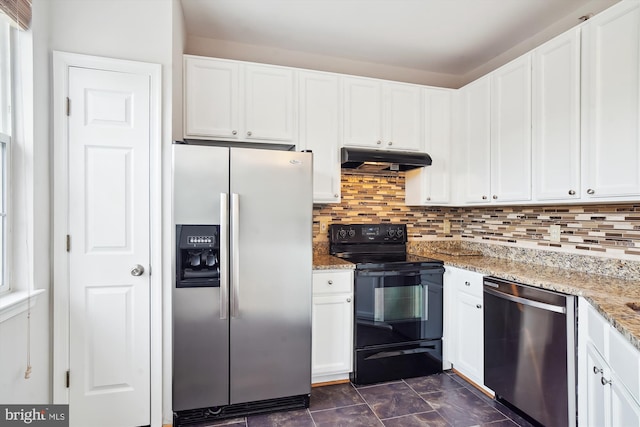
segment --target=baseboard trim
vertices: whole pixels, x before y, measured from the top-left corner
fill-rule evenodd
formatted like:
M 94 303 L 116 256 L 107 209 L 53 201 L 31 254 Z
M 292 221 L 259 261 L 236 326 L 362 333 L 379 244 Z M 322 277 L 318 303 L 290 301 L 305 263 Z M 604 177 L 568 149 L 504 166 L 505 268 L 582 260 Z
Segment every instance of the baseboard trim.
M 452 370 L 454 372 L 460 377 L 480 391 L 492 399 L 496 396 L 489 392 L 469 378 L 455 369 L 454 367 Z
M 349 383 L 351 381 L 348 379 L 344 379 L 340 380 L 336 380 L 332 381 L 320 382 L 312 384 L 312 388 L 333 385 Z

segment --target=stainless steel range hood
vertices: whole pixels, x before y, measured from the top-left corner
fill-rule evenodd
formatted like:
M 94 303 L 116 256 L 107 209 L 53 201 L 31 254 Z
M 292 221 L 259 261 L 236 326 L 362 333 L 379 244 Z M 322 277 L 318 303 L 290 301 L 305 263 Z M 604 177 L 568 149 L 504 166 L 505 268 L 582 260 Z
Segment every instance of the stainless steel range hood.
M 341 156 L 342 168 L 349 169 L 356 169 L 364 172 L 383 171 L 405 171 L 417 168 L 432 165 L 432 158 L 427 153 L 375 150 L 344 147 L 341 150 Z

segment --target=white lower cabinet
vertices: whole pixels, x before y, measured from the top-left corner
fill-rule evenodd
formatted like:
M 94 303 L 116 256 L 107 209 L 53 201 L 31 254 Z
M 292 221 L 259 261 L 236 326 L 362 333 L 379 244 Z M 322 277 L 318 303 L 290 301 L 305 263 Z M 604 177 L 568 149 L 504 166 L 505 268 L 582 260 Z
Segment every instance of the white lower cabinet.
M 640 352 L 634 347 L 598 313 L 587 301 L 581 298 L 579 302 L 578 329 L 579 333 L 578 366 L 578 425 L 585 427 L 598 426 L 611 427 L 640 425 Z
M 444 276 L 445 298 L 444 333 L 445 339 L 445 363 L 450 362 L 454 369 L 478 385 L 484 388 L 484 375 L 483 284 L 483 274 L 447 266 Z
M 352 369 L 353 351 L 353 270 L 323 270 L 313 272 L 312 342 L 312 383 L 319 383 L 347 379 Z

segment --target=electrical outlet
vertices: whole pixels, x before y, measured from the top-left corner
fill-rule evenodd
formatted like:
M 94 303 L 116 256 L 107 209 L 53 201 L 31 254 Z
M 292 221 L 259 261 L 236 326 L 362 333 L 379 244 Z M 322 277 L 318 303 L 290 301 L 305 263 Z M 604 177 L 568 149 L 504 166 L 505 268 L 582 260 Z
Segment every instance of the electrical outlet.
M 447 219 L 446 218 L 443 222 L 443 232 L 446 234 L 450 234 L 451 232 L 451 225 L 449 220 Z
M 552 225 L 549 227 L 550 241 L 553 242 L 560 242 L 560 240 L 561 230 L 560 225 Z
M 328 228 L 328 222 L 326 221 L 320 221 L 320 231 L 323 232 L 327 232 Z

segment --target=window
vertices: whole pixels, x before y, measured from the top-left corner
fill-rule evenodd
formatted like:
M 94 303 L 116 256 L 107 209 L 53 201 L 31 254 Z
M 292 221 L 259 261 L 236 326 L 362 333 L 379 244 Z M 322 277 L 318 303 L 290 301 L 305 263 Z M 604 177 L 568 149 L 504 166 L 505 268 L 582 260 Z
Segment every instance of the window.
M 11 72 L 12 68 L 11 53 L 11 34 L 13 30 L 7 17 L 0 11 L 0 294 L 5 293 L 11 290 L 8 278 L 7 258 L 8 250 L 8 224 L 9 184 L 10 146 L 12 130 L 12 119 L 11 115 L 12 99 L 12 83 Z

